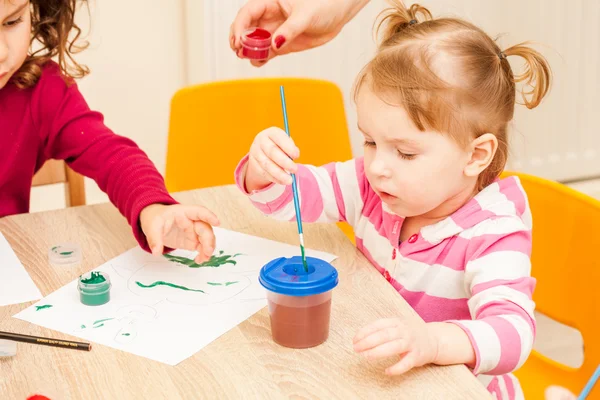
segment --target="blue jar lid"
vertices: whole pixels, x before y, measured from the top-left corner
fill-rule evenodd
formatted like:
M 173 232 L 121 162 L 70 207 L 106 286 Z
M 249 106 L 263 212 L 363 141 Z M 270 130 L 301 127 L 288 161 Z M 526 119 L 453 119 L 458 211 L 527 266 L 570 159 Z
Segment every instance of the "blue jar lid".
M 281 294 L 293 296 L 306 296 L 318 294 L 326 292 L 336 287 L 338 283 L 338 272 L 331 264 L 323 260 L 312 257 L 306 257 L 308 268 L 308 273 L 304 268 L 301 256 L 296 256 L 289 258 L 282 257 L 273 260 L 261 268 L 259 277 L 259 281 L 263 287 L 270 291 Z

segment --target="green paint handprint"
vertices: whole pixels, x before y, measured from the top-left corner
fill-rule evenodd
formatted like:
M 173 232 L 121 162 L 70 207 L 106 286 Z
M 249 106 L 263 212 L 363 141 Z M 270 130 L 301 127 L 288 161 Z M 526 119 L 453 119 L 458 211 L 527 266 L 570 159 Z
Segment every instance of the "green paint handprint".
M 209 260 L 200 264 L 196 263 L 193 259 L 185 258 L 187 257 L 176 256 L 168 254 L 164 254 L 164 257 L 171 261 L 179 263 L 187 266 L 190 268 L 198 268 L 207 267 L 216 268 L 226 264 L 236 265 L 237 263 L 233 258 L 241 255 L 240 253 L 232 255 L 226 255 L 223 250 L 219 250 L 219 255 L 212 255 Z

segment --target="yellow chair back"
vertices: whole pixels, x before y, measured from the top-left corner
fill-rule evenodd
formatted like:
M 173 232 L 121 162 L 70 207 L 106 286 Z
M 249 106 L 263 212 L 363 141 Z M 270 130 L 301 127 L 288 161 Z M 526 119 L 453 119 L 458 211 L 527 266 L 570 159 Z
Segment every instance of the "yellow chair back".
M 290 133 L 301 152 L 298 162 L 316 165 L 322 165 L 332 161 L 344 161 L 352 158 L 352 154 L 342 93 L 334 83 L 314 79 L 292 78 L 260 78 L 206 83 L 185 88 L 177 92 L 172 98 L 165 179 L 168 190 L 174 192 L 234 183 L 234 169 L 242 157 L 247 153 L 256 134 L 271 126 L 284 127 L 280 96 L 280 85 L 284 85 Z M 352 230 L 346 223 L 337 225 L 352 239 Z
M 532 274 L 538 281 L 533 296 L 537 310 L 559 322 L 577 329 L 581 332 L 585 346 L 583 365 L 579 368 L 571 368 L 554 361 L 535 351 L 526 362 L 515 374 L 521 382 L 526 400 L 544 399 L 544 389 L 550 385 L 559 385 L 579 394 L 600 362 L 600 296 L 596 291 L 600 282 L 600 258 L 594 249 L 600 249 L 600 201 L 594 199 L 559 183 L 521 173 L 505 172 L 503 176 L 512 175 L 518 176 L 528 196 L 533 220 Z M 587 399 L 600 399 L 600 388 L 596 386 Z

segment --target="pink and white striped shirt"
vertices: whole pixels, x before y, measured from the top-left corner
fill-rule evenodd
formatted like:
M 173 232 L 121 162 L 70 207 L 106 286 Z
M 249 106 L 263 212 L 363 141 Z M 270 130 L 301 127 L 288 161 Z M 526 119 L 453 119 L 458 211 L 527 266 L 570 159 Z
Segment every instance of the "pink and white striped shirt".
M 530 354 L 535 333 L 534 304 L 531 297 L 536 281 L 530 275 L 531 231 L 532 223 L 526 195 L 517 177 L 511 177 L 499 180 L 488 186 L 448 218 L 424 228 L 404 242 L 398 242 L 403 218 L 391 212 L 372 189 L 365 175 L 362 157 L 345 162 L 331 163 L 321 167 L 300 164 L 297 175 L 302 217 L 305 222 L 330 222 L 345 221 L 354 227 L 357 247 L 397 290 L 426 322 L 443 321 L 455 323 L 466 332 L 476 352 L 476 365 L 473 372 L 498 400 L 524 398 L 518 381 L 510 372 L 520 367 Z M 248 159 L 247 155 L 235 169 L 236 182 L 260 211 L 280 220 L 295 221 L 292 186 L 274 185 L 249 194 L 244 189 L 244 172 Z

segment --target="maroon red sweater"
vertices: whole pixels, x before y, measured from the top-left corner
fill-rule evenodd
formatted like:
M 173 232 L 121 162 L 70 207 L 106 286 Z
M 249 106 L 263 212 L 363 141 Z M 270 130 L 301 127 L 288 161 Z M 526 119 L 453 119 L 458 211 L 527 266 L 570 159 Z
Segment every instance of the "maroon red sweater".
M 143 208 L 153 203 L 176 204 L 175 200 L 167 192 L 163 178 L 143 151 L 131 140 L 115 134 L 103 124 L 103 115 L 90 109 L 74 82 L 68 86 L 61 76 L 57 64 L 49 61 L 44 68 L 40 80 L 34 87 L 22 90 L 10 83 L 0 90 L 0 217 L 29 211 L 31 185 L 33 176 L 48 159 L 61 159 L 66 161 L 72 169 L 94 180 L 127 219 L 140 246 L 148 251 L 146 239 L 140 227 L 139 216 Z

